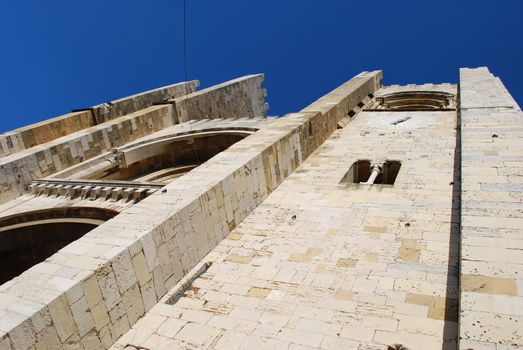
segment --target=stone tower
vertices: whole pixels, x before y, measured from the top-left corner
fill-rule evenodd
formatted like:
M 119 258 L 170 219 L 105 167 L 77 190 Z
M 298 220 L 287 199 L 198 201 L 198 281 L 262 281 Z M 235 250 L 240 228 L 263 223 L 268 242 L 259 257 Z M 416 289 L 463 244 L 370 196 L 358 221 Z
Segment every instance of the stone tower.
M 485 68 L 460 69 L 459 84 L 382 85 L 382 71 L 363 72 L 300 111 L 277 118 L 268 118 L 261 75 L 250 75 L 198 91 L 198 81 L 183 82 L 70 113 L 0 135 L 0 258 L 3 262 L 0 291 L 0 349 L 406 349 L 523 349 L 523 210 L 523 113 L 500 81 Z

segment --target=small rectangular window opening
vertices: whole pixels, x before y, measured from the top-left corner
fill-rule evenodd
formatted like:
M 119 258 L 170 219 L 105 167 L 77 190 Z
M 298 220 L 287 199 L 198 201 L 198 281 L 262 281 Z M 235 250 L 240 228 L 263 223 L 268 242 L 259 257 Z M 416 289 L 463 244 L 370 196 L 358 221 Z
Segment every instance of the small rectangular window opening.
M 365 184 L 369 179 L 374 169 L 374 164 L 369 160 L 359 160 L 354 162 L 342 179 L 340 183 L 355 184 Z M 381 165 L 379 174 L 375 179 L 373 183 L 375 185 L 394 185 L 397 176 L 401 167 L 401 162 L 394 160 L 388 160 Z

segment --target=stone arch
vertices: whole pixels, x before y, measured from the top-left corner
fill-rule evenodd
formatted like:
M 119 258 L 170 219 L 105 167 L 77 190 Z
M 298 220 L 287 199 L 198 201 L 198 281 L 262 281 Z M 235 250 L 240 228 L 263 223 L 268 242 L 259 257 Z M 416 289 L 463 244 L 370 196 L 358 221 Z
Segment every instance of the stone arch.
M 375 103 L 367 109 L 399 111 L 422 111 L 445 110 L 451 110 L 455 109 L 455 95 L 453 94 L 441 91 L 400 91 L 381 95 L 376 97 Z
M 0 271 L 0 285 L 20 274 L 34 265 L 43 261 L 70 243 L 76 240 L 99 225 L 117 215 L 117 211 L 103 208 L 89 207 L 60 207 L 14 214 L 0 219 L 0 264 L 4 267 Z
M 103 165 L 82 171 L 81 178 L 95 180 L 110 180 L 167 183 L 178 177 L 183 175 L 244 138 L 252 134 L 256 130 L 244 128 L 238 129 L 211 129 L 195 132 L 164 136 L 123 147 L 117 151 L 118 162 L 107 162 Z

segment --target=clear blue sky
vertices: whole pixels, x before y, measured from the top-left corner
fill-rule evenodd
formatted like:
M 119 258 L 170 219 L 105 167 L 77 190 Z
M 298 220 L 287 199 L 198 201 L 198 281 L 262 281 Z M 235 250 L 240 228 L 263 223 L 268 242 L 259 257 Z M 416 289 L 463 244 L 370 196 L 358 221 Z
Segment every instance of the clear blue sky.
M 265 72 L 271 115 L 279 115 L 298 110 L 362 70 L 384 69 L 385 83 L 458 82 L 458 67 L 487 66 L 500 77 L 519 103 L 523 105 L 523 1 L 515 0 L 452 0 L 373 1 L 323 0 L 278 1 L 270 0 L 187 0 L 188 40 L 188 79 L 200 79 L 203 87 L 250 73 Z M 5 131 L 67 112 L 156 87 L 183 80 L 182 27 L 182 0 L 159 1 L 108 0 L 70 1 L 2 0 L 0 4 L 0 94 L 1 116 L 0 131 Z

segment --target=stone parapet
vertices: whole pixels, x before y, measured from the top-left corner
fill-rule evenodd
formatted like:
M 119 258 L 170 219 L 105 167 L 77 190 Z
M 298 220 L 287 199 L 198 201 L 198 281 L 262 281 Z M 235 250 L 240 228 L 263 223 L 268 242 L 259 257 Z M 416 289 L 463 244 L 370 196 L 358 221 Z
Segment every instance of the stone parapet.
M 172 98 L 182 96 L 194 92 L 199 84 L 197 80 L 184 82 L 167 86 L 137 94 L 88 108 L 84 110 L 80 110 L 7 132 L 0 135 L 0 158 L 56 139 L 93 126 L 137 111 L 165 101 Z
M 104 152 L 170 126 L 174 124 L 171 104 L 170 105 L 152 106 L 140 111 L 89 128 L 49 142 L 11 155 L 0 159 L 0 203 L 3 203 L 26 192 L 28 186 L 32 181 L 52 174 L 56 172 L 97 156 Z
M 91 110 L 101 123 L 31 148 L 23 150 L 0 159 L 0 204 L 25 192 L 31 181 L 48 176 L 69 167 L 83 162 L 111 149 L 125 144 L 178 123 L 178 121 L 226 118 L 251 118 L 264 116 L 264 93 L 261 87 L 263 75 L 253 75 L 232 80 L 198 92 L 189 94 L 179 99 L 169 100 L 169 96 L 180 94 L 193 90 L 197 85 L 197 81 L 179 84 L 126 98 L 101 106 L 95 106 Z M 150 106 L 120 117 L 120 115 L 148 105 Z
M 223 118 L 257 117 L 262 116 L 266 116 L 268 107 L 265 103 L 264 98 L 266 94 L 262 86 L 264 78 L 263 74 L 249 75 L 219 84 L 213 86 L 187 95 L 170 100 L 170 102 L 176 105 L 176 111 L 179 123 L 193 120 Z

